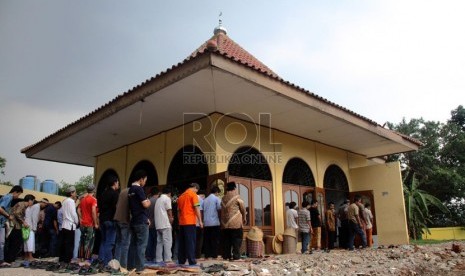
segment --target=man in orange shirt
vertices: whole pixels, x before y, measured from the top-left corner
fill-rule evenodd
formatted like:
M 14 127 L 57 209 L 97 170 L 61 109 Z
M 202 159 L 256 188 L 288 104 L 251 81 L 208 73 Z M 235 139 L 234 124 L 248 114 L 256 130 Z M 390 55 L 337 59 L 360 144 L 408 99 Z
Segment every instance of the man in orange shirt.
M 190 266 L 196 265 L 195 251 L 196 247 L 196 222 L 198 218 L 200 228 L 203 228 L 203 224 L 200 211 L 200 202 L 197 193 L 200 187 L 197 183 L 192 183 L 188 189 L 179 197 L 177 202 L 178 206 L 179 232 L 178 237 L 179 237 L 179 241 L 178 264 L 184 265 L 187 259 Z

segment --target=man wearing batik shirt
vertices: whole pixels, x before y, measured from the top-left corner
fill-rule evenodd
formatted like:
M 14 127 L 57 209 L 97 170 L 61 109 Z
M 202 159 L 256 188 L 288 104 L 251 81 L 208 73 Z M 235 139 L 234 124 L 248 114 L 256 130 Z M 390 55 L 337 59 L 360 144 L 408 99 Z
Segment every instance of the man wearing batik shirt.
M 94 228 L 97 229 L 99 228 L 99 224 L 97 214 L 97 199 L 94 197 L 95 187 L 93 184 L 87 185 L 87 194 L 80 202 L 78 209 L 79 217 L 81 218 L 80 225 L 81 235 L 81 239 L 79 249 L 79 258 L 84 259 L 90 260 L 92 253 L 94 244 L 95 236 L 95 232 Z
M 10 266 L 10 264 L 4 261 L 4 249 L 6 237 L 5 226 L 6 222 L 10 219 L 10 215 L 11 201 L 18 198 L 21 193 L 23 193 L 23 189 L 20 185 L 16 185 L 11 189 L 9 193 L 0 198 L 0 267 Z
M 223 259 L 228 260 L 240 260 L 240 249 L 243 237 L 243 227 L 246 223 L 246 212 L 243 201 L 238 194 L 235 182 L 229 182 L 226 186 L 226 194 L 223 196 L 221 204 L 221 224 L 223 231 L 223 241 L 224 245 L 223 252 Z
M 197 183 L 192 183 L 188 189 L 179 197 L 177 202 L 178 206 L 179 230 L 179 242 L 178 261 L 181 265 L 185 264 L 186 260 L 188 261 L 189 265 L 195 265 L 197 264 L 195 256 L 196 244 L 196 222 L 199 221 L 199 227 L 203 229 L 203 224 L 200 211 L 200 202 L 197 193 L 200 187 Z

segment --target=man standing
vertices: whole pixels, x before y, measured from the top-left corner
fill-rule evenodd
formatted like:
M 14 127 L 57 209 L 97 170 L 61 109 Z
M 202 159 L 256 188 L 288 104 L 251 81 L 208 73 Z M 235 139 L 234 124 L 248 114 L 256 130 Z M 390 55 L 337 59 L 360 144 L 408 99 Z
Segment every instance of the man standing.
M 117 259 L 122 267 L 126 269 L 128 266 L 128 255 L 131 238 L 131 232 L 129 228 L 130 215 L 128 199 L 128 194 L 129 188 L 125 188 L 120 192 L 117 203 L 114 218 L 115 223 L 116 221 L 116 230 L 115 253 L 115 259 Z
M 201 258 L 203 243 L 204 232 L 203 231 L 204 229 L 200 227 L 199 221 L 197 219 L 196 226 L 196 246 L 195 255 L 197 259 Z M 205 191 L 200 189 L 197 193 L 199 200 L 200 205 L 199 208 L 201 215 L 202 219 L 203 217 L 203 202 L 205 198 Z
M 309 248 L 310 235 L 314 232 L 311 226 L 311 222 L 310 213 L 308 209 L 309 205 L 308 201 L 303 200 L 302 204 L 302 208 L 299 210 L 298 215 L 298 225 L 300 234 L 302 241 L 302 249 L 300 253 L 305 254 Z M 312 251 L 310 248 L 310 253 L 312 253 Z
M 210 258 L 216 259 L 218 256 L 218 252 L 220 232 L 220 221 L 221 199 L 218 197 L 220 189 L 215 185 L 211 190 L 209 195 L 203 202 L 204 233 L 204 243 L 203 245 L 205 253 L 205 258 L 209 259 Z
M 75 200 L 77 196 L 76 194 L 76 190 L 74 186 L 67 187 L 67 198 L 63 201 L 62 206 L 62 214 L 63 218 L 61 234 L 62 236 L 62 242 L 60 251 L 59 262 L 70 263 L 73 256 L 75 233 L 74 233 L 79 222 L 78 216 L 76 212 Z
M 172 191 L 170 186 L 164 186 L 162 194 L 157 200 L 154 208 L 155 226 L 157 236 L 156 253 L 156 262 L 159 263 L 165 262 L 166 263 L 172 263 L 172 231 L 173 215 L 172 210 L 171 199 Z
M 61 203 L 62 202 L 58 201 L 53 204 L 47 204 L 44 210 L 45 215 L 43 224 L 45 236 L 44 242 L 44 246 L 47 246 L 48 248 L 46 256 L 53 257 L 58 256 L 56 250 L 57 252 L 57 244 L 59 231 L 59 227 L 57 219 L 57 212 L 61 207 Z
M 87 260 L 91 259 L 94 243 L 95 235 L 94 228 L 98 230 L 99 226 L 97 212 L 97 199 L 94 197 L 95 187 L 92 183 L 86 187 L 87 193 L 80 201 L 78 209 L 79 217 L 81 218 L 80 225 L 81 235 L 79 251 L 79 258 Z
M 116 234 L 116 224 L 113 219 L 116 211 L 116 207 L 118 199 L 119 179 L 115 176 L 111 176 L 108 181 L 107 187 L 100 198 L 100 201 L 98 202 L 99 210 L 100 215 L 99 215 L 101 235 L 101 240 L 99 252 L 99 259 L 104 263 L 102 264 L 107 265 L 109 261 L 113 259 L 113 247 L 115 246 Z
M 354 202 L 349 206 L 348 210 L 349 228 L 350 232 L 349 239 L 349 250 L 353 251 L 354 249 L 354 241 L 356 234 L 360 236 L 362 240 L 362 245 L 364 249 L 367 245 L 366 237 L 364 232 L 361 227 L 362 223 L 360 217 L 360 213 L 358 205 L 361 204 L 361 196 L 359 195 L 355 195 L 354 200 Z
M 159 190 L 157 187 L 152 187 L 150 194 L 151 194 L 150 199 L 149 197 L 150 203 L 150 208 L 148 208 L 148 216 L 150 221 L 149 230 L 148 242 L 145 254 L 146 256 L 146 260 L 152 263 L 155 259 L 155 254 L 157 243 L 157 232 L 155 226 L 155 208 L 156 202 L 160 195 Z
M 6 237 L 5 226 L 7 220 L 12 219 L 9 214 L 11 206 L 11 200 L 16 199 L 20 196 L 19 195 L 23 193 L 23 188 L 18 185 L 13 186 L 9 193 L 0 198 L 0 267 L 5 267 L 11 264 L 4 262 L 4 250 Z
M 326 219 L 328 238 L 328 244 L 327 249 L 329 253 L 329 250 L 334 249 L 334 244 L 336 236 L 336 225 L 335 208 L 335 204 L 331 201 L 328 205 L 329 208 L 326 212 Z
M 35 253 L 36 245 L 35 247 L 37 238 L 36 235 L 38 227 L 40 212 L 43 209 L 48 205 L 48 200 L 44 198 L 40 201 L 26 208 L 25 213 L 25 221 L 28 226 L 30 230 L 29 238 L 24 241 L 24 245 L 23 250 L 25 254 L 25 260 L 30 261 L 34 260 L 32 254 Z
M 196 183 L 192 183 L 188 189 L 179 197 L 177 202 L 178 206 L 179 230 L 179 239 L 178 264 L 184 265 L 187 259 L 189 265 L 195 265 L 197 264 L 195 256 L 196 230 L 196 221 L 198 220 L 200 228 L 203 228 L 203 224 L 200 211 L 200 205 L 199 198 L 197 194 L 200 186 Z
M 313 231 L 311 246 L 311 247 L 316 249 L 319 250 L 321 249 L 321 217 L 320 213 L 318 209 L 318 201 L 314 200 L 312 200 L 310 211 L 312 227 Z
M 340 247 L 347 249 L 348 248 L 349 232 L 349 231 L 348 209 L 350 201 L 346 198 L 339 208 L 338 211 L 338 217 L 341 223 L 341 225 L 339 233 L 339 243 Z
M 131 242 L 134 242 L 134 267 L 138 273 L 142 272 L 144 270 L 145 262 L 145 254 L 148 238 L 148 227 L 150 222 L 148 218 L 147 210 L 150 206 L 150 200 L 147 198 L 143 188 L 145 186 L 147 179 L 147 172 L 140 170 L 135 173 L 135 179 L 128 191 L 129 207 L 131 215 L 130 226 L 132 234 L 132 238 Z M 131 270 L 133 267 L 129 267 Z
M 240 260 L 240 249 L 243 237 L 243 227 L 246 223 L 246 211 L 244 205 L 244 203 L 236 191 L 237 187 L 234 181 L 226 184 L 226 194 L 223 196 L 221 204 L 221 225 L 223 229 L 223 239 L 224 244 L 223 253 L 223 259 L 228 260 Z M 232 256 L 230 255 L 232 250 Z

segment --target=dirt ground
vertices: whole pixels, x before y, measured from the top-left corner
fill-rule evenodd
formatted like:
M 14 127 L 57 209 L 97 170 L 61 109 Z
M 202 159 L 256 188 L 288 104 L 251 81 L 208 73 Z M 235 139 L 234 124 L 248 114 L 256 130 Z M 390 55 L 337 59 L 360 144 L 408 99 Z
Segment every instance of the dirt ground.
M 158 270 L 154 269 L 148 269 L 142 274 L 149 275 L 159 275 L 163 274 L 178 275 L 222 275 L 226 276 L 247 275 L 258 275 L 262 276 L 277 275 L 405 275 L 433 275 L 437 276 L 448 275 L 465 275 L 465 241 L 455 242 L 450 242 L 434 245 L 417 246 L 413 245 L 404 245 L 388 248 L 368 249 L 355 251 L 335 250 L 328 253 L 322 251 L 304 255 L 300 254 L 271 255 L 261 259 L 245 259 L 239 262 L 225 262 L 220 260 L 210 261 L 199 261 L 200 267 L 189 271 L 183 271 L 176 268 Z M 50 275 L 73 275 L 71 274 L 60 274 L 38 269 L 34 270 L 23 268 L 2 268 L 0 272 L 0 276 Z M 98 275 L 109 275 L 100 272 Z

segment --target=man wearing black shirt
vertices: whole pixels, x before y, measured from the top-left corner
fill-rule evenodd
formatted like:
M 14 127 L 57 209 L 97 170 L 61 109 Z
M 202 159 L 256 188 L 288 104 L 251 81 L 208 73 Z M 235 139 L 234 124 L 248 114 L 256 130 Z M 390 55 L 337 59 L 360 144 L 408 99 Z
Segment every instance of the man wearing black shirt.
M 102 264 L 107 265 L 109 261 L 113 259 L 113 248 L 115 244 L 116 236 L 116 224 L 113 218 L 116 210 L 116 206 L 118 199 L 119 179 L 115 176 L 111 176 L 109 179 L 108 186 L 100 198 L 101 202 L 98 203 L 100 215 L 99 216 L 101 232 L 101 242 L 99 252 L 99 259 L 104 262 Z

